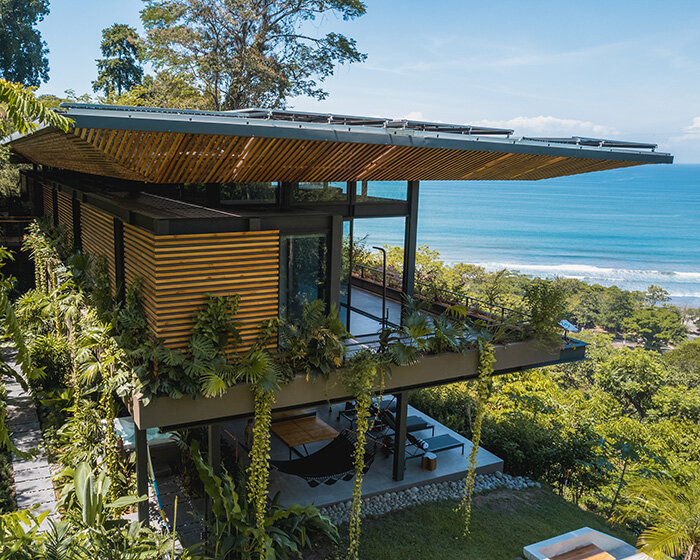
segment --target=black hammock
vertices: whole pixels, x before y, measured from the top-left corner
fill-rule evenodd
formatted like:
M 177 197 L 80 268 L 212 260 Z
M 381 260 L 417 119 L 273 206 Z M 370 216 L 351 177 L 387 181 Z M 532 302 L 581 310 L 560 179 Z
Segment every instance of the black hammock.
M 349 430 L 345 429 L 325 447 L 307 456 L 292 460 L 278 461 L 270 461 L 271 465 L 282 472 L 300 477 L 306 480 L 311 487 L 315 487 L 321 484 L 331 485 L 341 480 L 349 481 L 354 477 L 353 454 L 356 437 L 354 433 Z M 365 447 L 365 466 L 362 474 L 367 472 L 375 457 L 375 447 L 373 443 L 368 443 Z

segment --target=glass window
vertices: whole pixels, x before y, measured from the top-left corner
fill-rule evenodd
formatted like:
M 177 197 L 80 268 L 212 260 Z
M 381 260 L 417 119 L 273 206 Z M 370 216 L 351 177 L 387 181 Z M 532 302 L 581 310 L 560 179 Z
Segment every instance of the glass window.
M 265 204 L 272 204 L 276 202 L 277 190 L 277 183 L 267 182 L 252 182 L 248 183 L 229 183 L 221 184 L 220 191 L 220 204 L 226 205 Z
M 347 183 L 343 182 L 308 182 L 304 183 L 300 183 L 294 193 L 294 200 L 298 202 L 322 202 L 343 201 L 347 200 Z
M 305 235 L 283 236 L 281 240 L 279 304 L 281 317 L 290 320 L 300 319 L 304 304 L 317 299 L 327 301 L 327 241 L 325 235 L 311 234 Z
M 407 201 L 407 182 L 403 181 L 358 181 L 356 184 L 356 202 L 360 203 L 365 202 L 379 202 L 391 200 Z

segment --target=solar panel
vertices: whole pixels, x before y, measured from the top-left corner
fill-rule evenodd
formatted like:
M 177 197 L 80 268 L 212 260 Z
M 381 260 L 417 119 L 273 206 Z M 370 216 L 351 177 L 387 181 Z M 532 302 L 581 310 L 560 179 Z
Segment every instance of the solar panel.
M 595 147 L 626 148 L 640 150 L 647 149 L 653 151 L 657 148 L 657 144 L 642 143 L 623 141 L 584 137 L 573 136 L 568 138 L 556 137 L 523 137 L 523 140 L 550 143 L 568 144 Z

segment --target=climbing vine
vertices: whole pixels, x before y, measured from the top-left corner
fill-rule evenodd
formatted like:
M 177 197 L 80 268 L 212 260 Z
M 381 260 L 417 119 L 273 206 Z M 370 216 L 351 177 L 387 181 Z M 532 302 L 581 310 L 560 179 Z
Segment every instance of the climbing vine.
M 356 417 L 356 436 L 353 454 L 353 459 L 355 474 L 349 525 L 349 542 L 347 558 L 355 560 L 359 557 L 359 545 L 361 525 L 361 507 L 363 479 L 365 470 L 365 460 L 367 436 L 369 428 L 369 419 L 373 393 L 378 375 L 381 379 L 379 385 L 384 386 L 383 369 L 376 355 L 365 349 L 357 353 L 350 358 L 341 374 L 343 382 L 355 399 Z
M 464 536 L 468 536 L 471 516 L 471 508 L 476 475 L 477 459 L 486 404 L 490 391 L 491 380 L 495 358 L 492 344 L 480 336 L 478 342 L 479 354 L 476 383 L 477 409 L 472 432 L 472 446 L 468 460 L 468 469 L 461 506 L 464 524 L 463 531 Z

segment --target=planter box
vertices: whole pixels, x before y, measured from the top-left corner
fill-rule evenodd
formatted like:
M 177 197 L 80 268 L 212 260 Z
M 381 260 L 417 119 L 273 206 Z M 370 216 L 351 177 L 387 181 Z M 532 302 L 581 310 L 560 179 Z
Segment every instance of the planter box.
M 210 423 L 253 414 L 253 397 L 247 384 L 231 387 L 224 396 L 212 398 L 196 398 L 184 397 L 180 399 L 165 397 L 154 399 L 145 407 L 137 396 L 132 402 L 132 412 L 136 425 L 141 429 L 156 427 L 179 427 Z M 478 355 L 475 349 L 464 354 L 450 353 L 424 357 L 418 363 L 407 366 L 393 367 L 387 378 L 385 391 L 388 393 L 461 381 L 475 377 Z M 495 375 L 558 363 L 583 359 L 586 346 L 580 343 L 564 349 L 548 350 L 535 341 L 525 341 L 495 347 Z M 284 385 L 276 396 L 275 411 L 318 405 L 325 403 L 348 400 L 352 398 L 345 387 L 338 379 L 337 374 L 332 374 L 328 381 L 319 380 L 315 382 L 307 381 L 304 376 L 297 376 L 291 383 Z

